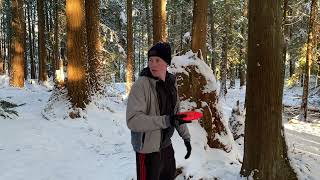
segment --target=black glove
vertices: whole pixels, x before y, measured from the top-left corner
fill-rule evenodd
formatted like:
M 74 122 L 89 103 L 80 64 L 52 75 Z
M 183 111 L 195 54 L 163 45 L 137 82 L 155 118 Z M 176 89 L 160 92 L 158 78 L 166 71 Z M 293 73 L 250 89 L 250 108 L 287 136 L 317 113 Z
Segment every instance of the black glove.
M 186 145 L 187 153 L 185 156 L 185 159 L 188 159 L 190 157 L 192 148 L 190 142 L 191 141 L 184 141 L 185 147 Z
M 181 125 L 182 124 L 187 123 L 191 123 L 191 121 L 184 121 L 183 118 L 187 116 L 184 114 L 177 114 L 175 115 L 171 115 L 170 118 L 170 124 L 173 126 L 177 127 Z

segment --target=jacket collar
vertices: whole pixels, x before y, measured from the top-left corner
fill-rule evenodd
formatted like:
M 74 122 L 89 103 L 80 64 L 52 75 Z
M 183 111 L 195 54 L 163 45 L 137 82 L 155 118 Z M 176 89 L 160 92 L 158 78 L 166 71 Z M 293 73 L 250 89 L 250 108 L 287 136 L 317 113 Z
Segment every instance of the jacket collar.
M 141 76 L 145 76 L 157 81 L 163 81 L 161 80 L 157 77 L 154 77 L 151 72 L 149 67 L 144 68 L 142 71 L 141 71 L 139 75 Z M 174 85 L 175 81 L 175 76 L 167 71 L 166 75 L 166 79 L 165 83 L 173 83 Z

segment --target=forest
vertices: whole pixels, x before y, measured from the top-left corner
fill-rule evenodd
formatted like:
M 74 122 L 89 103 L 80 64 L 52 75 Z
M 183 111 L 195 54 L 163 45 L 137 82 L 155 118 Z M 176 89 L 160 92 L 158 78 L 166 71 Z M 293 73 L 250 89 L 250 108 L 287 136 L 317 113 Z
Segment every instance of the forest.
M 0 173 L 0 179 L 136 179 L 135 159 L 130 142 L 130 132 L 126 124 L 126 108 L 130 91 L 143 69 L 148 66 L 148 50 L 158 42 L 167 42 L 171 45 L 172 62 L 168 70 L 176 76 L 182 111 L 202 111 L 203 118 L 189 125 L 193 150 L 190 160 L 183 160 L 184 149 L 176 133 L 173 138 L 177 161 L 176 179 L 243 179 L 247 178 L 273 180 L 302 179 L 316 180 L 320 177 L 318 165 L 320 161 L 320 21 L 319 0 L 266 1 L 232 0 L 52 0 L 0 0 L 0 163 L 0 169 L 7 170 Z M 44 174 L 35 171 L 44 166 Z M 45 163 L 46 156 L 51 164 Z

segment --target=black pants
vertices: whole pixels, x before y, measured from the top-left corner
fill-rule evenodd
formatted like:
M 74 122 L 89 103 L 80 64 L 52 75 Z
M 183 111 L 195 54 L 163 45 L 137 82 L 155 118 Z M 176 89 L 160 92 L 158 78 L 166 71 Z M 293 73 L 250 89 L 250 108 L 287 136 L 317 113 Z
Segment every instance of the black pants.
M 138 180 L 174 180 L 175 176 L 176 169 L 176 165 L 174 155 L 174 151 L 172 145 L 170 144 L 169 146 L 163 149 L 159 152 L 150 153 L 144 154 L 140 153 L 136 153 L 137 179 Z

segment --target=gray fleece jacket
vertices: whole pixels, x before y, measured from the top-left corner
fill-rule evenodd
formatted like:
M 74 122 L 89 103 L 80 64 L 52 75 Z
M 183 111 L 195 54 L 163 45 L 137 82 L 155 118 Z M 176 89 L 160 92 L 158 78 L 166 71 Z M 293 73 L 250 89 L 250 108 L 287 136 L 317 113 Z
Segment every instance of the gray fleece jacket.
M 146 153 L 159 152 L 161 148 L 163 148 L 171 144 L 171 141 L 167 142 L 166 141 L 167 145 L 161 145 L 162 134 L 162 130 L 167 128 L 172 129 L 167 136 L 172 137 L 174 129 L 170 124 L 169 118 L 165 115 L 161 116 L 160 113 L 157 91 L 156 90 L 156 84 L 157 80 L 146 76 L 140 76 L 138 80 L 134 83 L 129 94 L 126 115 L 127 126 L 131 131 L 131 141 L 133 148 L 136 152 L 142 153 Z M 183 124 L 176 128 L 176 129 L 181 137 L 186 141 L 190 141 L 190 135 L 186 124 Z M 179 99 L 177 96 L 177 102 L 174 109 L 175 114 L 179 112 Z

